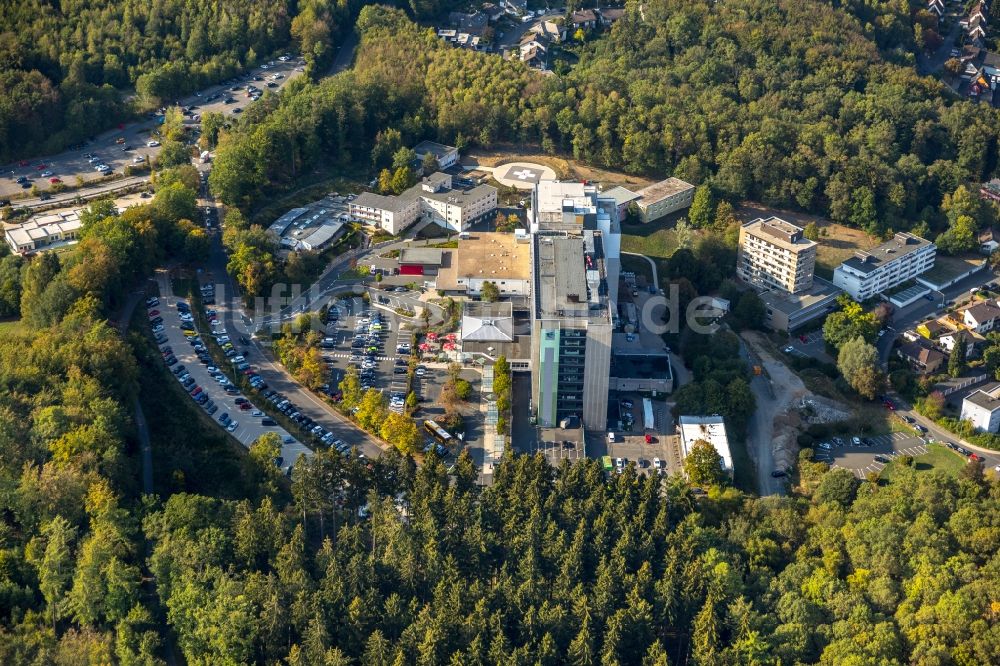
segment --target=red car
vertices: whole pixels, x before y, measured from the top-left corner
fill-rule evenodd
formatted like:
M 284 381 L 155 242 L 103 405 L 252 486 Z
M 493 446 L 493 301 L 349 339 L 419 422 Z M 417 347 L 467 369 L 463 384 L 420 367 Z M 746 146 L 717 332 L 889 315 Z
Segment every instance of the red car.
M 802 343 L 807 343 L 808 341 L 807 337 L 804 335 L 800 335 L 799 338 Z
M 149 311 L 148 312 L 148 317 L 153 318 L 160 314 L 159 310 L 154 309 Z
M 45 169 L 47 165 L 43 163 L 41 163 L 36 166 L 36 170 L 41 170 Z
M 252 405 L 248 402 L 244 402 L 239 405 L 240 410 L 246 411 L 251 409 Z
M 21 167 L 25 167 L 29 166 L 30 163 L 29 162 L 25 160 L 22 160 L 17 164 Z
M 971 453 L 969 456 L 969 460 L 972 461 L 980 461 L 981 459 L 982 458 L 975 453 Z
M 895 409 L 895 405 L 890 401 L 885 401 L 884 404 L 883 402 L 884 406 L 887 410 L 894 411 Z

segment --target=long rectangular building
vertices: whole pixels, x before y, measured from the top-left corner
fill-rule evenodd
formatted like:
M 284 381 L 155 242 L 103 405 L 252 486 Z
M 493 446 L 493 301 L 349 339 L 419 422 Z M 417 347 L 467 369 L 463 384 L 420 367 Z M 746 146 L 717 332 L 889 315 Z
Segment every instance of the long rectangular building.
M 931 242 L 907 232 L 898 232 L 892 239 L 870 250 L 858 252 L 834 270 L 833 283 L 849 294 L 857 301 L 863 301 L 878 295 L 922 274 L 935 266 L 936 246 Z

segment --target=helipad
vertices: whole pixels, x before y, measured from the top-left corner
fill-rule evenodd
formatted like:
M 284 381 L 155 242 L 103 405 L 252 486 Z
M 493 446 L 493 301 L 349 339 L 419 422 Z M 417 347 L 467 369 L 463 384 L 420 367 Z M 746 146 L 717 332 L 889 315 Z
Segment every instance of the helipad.
M 499 165 L 493 169 L 494 178 L 503 185 L 515 187 L 524 190 L 530 190 L 542 179 L 555 179 L 556 175 L 553 169 L 540 164 L 521 162 L 513 162 Z

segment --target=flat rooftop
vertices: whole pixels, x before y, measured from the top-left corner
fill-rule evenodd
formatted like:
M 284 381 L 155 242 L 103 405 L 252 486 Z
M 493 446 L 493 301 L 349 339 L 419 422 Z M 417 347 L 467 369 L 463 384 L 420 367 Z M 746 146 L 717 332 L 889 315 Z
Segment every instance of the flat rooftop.
M 424 247 L 408 247 L 402 249 L 399 255 L 398 262 L 401 264 L 415 264 L 441 266 L 443 262 L 443 257 L 444 251 L 440 248 Z
M 1000 409 L 1000 383 L 994 383 L 980 389 L 969 394 L 965 399 L 971 403 L 988 410 L 992 411 Z
M 583 242 L 582 238 L 542 237 L 534 236 L 536 257 L 535 294 L 539 317 L 569 317 L 574 316 L 587 317 L 589 312 L 586 270 L 583 252 Z
M 577 181 L 562 182 L 550 180 L 542 180 L 537 185 L 537 199 L 538 209 L 537 213 L 562 213 L 564 201 L 568 199 L 578 200 L 582 202 L 590 203 L 585 184 Z
M 683 455 L 686 457 L 696 441 L 703 440 L 713 445 L 716 450 L 722 458 L 723 466 L 726 470 L 733 470 L 733 461 L 729 446 L 723 417 L 717 415 L 705 416 L 683 416 L 678 417 L 678 427 L 680 432 Z
M 641 198 L 639 206 L 647 206 L 658 202 L 664 199 L 674 195 L 694 188 L 694 185 L 674 177 L 671 177 L 646 187 L 636 192 Z
M 788 250 L 798 253 L 817 246 L 816 242 L 805 238 L 803 229 L 780 218 L 772 216 L 768 218 L 759 218 L 746 223 L 742 226 L 746 233 Z
M 458 240 L 458 248 L 454 250 L 452 263 L 459 278 L 481 278 L 491 280 L 500 279 L 529 280 L 531 276 L 531 267 L 530 244 L 525 242 L 517 242 L 513 234 L 503 233 L 471 232 L 469 237 Z
M 852 257 L 844 261 L 843 265 L 862 273 L 870 273 L 891 262 L 931 246 L 931 242 L 907 232 L 897 232 L 892 239 L 874 248 L 859 251 Z
M 842 291 L 833 284 L 815 276 L 811 289 L 792 294 L 783 291 L 771 290 L 763 292 L 759 295 L 765 306 L 781 312 L 791 317 L 795 313 L 809 309 L 835 297 Z

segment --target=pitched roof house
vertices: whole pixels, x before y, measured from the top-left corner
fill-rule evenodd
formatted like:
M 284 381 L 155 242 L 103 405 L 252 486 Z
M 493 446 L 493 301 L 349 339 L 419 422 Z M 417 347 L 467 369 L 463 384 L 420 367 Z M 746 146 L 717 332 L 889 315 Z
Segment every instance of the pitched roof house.
M 896 352 L 898 356 L 908 362 L 915 371 L 921 374 L 932 374 L 938 371 L 946 358 L 944 354 L 930 347 L 925 343 L 913 342 L 904 344 L 897 348 Z
M 995 302 L 989 301 L 984 301 L 967 308 L 963 313 L 963 322 L 966 326 L 980 334 L 988 332 L 994 329 L 1000 316 L 1000 309 Z

